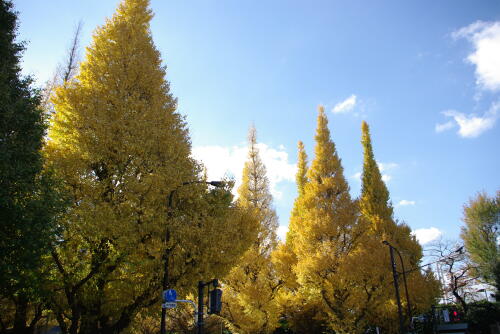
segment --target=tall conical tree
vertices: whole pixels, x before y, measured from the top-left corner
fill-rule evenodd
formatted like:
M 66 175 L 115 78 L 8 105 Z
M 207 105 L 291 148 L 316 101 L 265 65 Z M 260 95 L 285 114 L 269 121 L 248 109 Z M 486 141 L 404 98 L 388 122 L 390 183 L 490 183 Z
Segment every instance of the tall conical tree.
M 307 154 L 305 150 L 303 142 L 299 140 L 298 145 L 298 152 L 297 171 L 296 175 L 297 193 L 297 197 L 294 203 L 294 205 L 290 219 L 289 226 L 289 230 L 287 234 L 286 242 L 287 246 L 291 249 L 293 248 L 292 243 L 293 245 L 294 234 L 296 233 L 297 225 L 300 224 L 300 201 L 304 193 L 304 189 L 307 182 L 307 175 L 308 167 Z
M 307 154 L 305 150 L 304 145 L 302 141 L 298 141 L 298 157 L 297 170 L 296 179 L 298 194 L 298 196 L 302 196 L 304 193 L 304 189 L 305 185 L 307 182 L 307 175 L 308 167 Z
M 0 331 L 8 330 L 17 333 L 25 333 L 32 330 L 37 321 L 37 317 L 33 318 L 33 303 L 37 302 L 42 310 L 41 292 L 45 291 L 44 276 L 41 271 L 43 256 L 48 252 L 50 244 L 56 235 L 56 225 L 53 218 L 61 208 L 60 196 L 56 190 L 54 181 L 50 174 L 42 170 L 43 162 L 41 150 L 46 128 L 46 122 L 40 105 L 40 96 L 38 91 L 32 87 L 32 77 L 22 77 L 20 63 L 24 45 L 15 41 L 18 26 L 17 17 L 11 1 L 0 0 L 0 283 L 0 311 L 2 325 Z
M 256 209 L 259 219 L 261 227 L 257 241 L 259 247 L 263 253 L 268 253 L 270 249 L 274 248 L 276 244 L 276 230 L 278 226 L 278 220 L 272 203 L 273 199 L 269 189 L 269 183 L 265 166 L 260 157 L 259 151 L 257 144 L 256 132 L 255 127 L 252 126 L 249 131 L 248 138 L 249 146 L 248 159 L 245 163 L 242 175 L 242 183 L 238 190 L 239 197 L 238 202 L 239 206 L 245 208 L 251 208 Z
M 384 229 L 388 222 L 392 221 L 393 211 L 389 196 L 389 192 L 383 180 L 377 163 L 374 156 L 368 124 L 364 121 L 362 123 L 362 144 L 364 152 L 364 156 L 362 178 L 362 186 L 360 202 L 360 209 L 363 216 L 371 222 L 373 232 L 380 235 L 384 233 Z
M 296 273 L 294 269 L 297 265 L 298 259 L 294 250 L 298 231 L 301 227 L 303 220 L 302 214 L 303 210 L 302 204 L 305 187 L 308 181 L 307 177 L 308 167 L 308 158 L 302 141 L 298 141 L 298 155 L 296 179 L 297 189 L 297 194 L 291 214 L 289 224 L 289 230 L 286 236 L 286 242 L 280 243 L 277 248 L 273 253 L 273 261 L 278 275 L 283 282 L 283 286 L 280 290 L 278 297 L 278 302 L 283 318 L 286 319 L 286 326 L 292 329 L 294 333 L 301 334 L 324 332 L 327 328 L 326 323 L 326 315 L 318 302 L 309 300 L 307 295 L 303 295 L 298 282 Z
M 356 275 L 360 282 L 365 286 L 364 291 L 358 298 L 370 307 L 366 309 L 366 317 L 372 325 L 376 325 L 389 332 L 397 332 L 397 328 L 393 324 L 397 323 L 394 293 L 391 283 L 392 277 L 387 246 L 382 244 L 382 240 L 387 240 L 401 252 L 405 254 L 404 259 L 407 268 L 417 266 L 422 256 L 422 249 L 411 233 L 411 229 L 405 224 L 397 224 L 393 217 L 393 209 L 390 199 L 389 192 L 385 184 L 374 156 L 368 123 L 362 121 L 362 143 L 364 154 L 364 159 L 362 177 L 362 188 L 359 203 L 362 218 L 368 228 L 367 232 L 363 237 L 363 243 L 358 251 L 360 262 L 358 267 L 363 268 Z M 432 301 L 436 291 L 434 282 L 429 275 L 425 277 L 417 270 L 408 275 L 408 284 L 411 284 L 411 301 L 414 311 L 430 307 L 429 301 Z M 401 298 L 406 311 L 408 302 L 405 298 Z M 400 261 L 397 261 L 398 270 L 402 271 Z
M 358 222 L 358 211 L 356 202 L 351 199 L 348 185 L 343 174 L 343 169 L 334 144 L 330 137 L 327 118 L 321 106 L 319 111 L 316 135 L 315 157 L 307 174 L 308 181 L 305 186 L 301 207 L 301 224 L 297 228 L 297 239 L 294 243 L 294 251 L 297 256 L 298 262 L 295 269 L 301 288 L 301 294 L 309 299 L 308 303 L 320 304 L 328 315 L 329 327 L 339 333 L 355 333 L 356 327 L 355 321 L 358 315 L 351 305 L 357 301 L 351 298 L 351 289 L 350 282 L 344 279 L 348 273 L 350 258 L 355 251 L 360 233 Z
M 224 280 L 224 299 L 226 305 L 224 315 L 232 329 L 239 333 L 272 333 L 277 326 L 279 313 L 276 296 L 281 283 L 277 277 L 271 259 L 271 254 L 277 244 L 276 231 L 278 225 L 276 213 L 272 205 L 272 196 L 269 189 L 269 185 L 265 167 L 260 157 L 257 144 L 255 127 L 251 127 L 248 138 L 249 142 L 248 159 L 245 164 L 243 171 L 242 183 L 238 190 L 239 195 L 238 204 L 242 209 L 252 209 L 258 222 L 258 234 L 254 243 Z
M 50 128 L 46 155 L 49 163 L 63 179 L 72 199 L 72 208 L 60 221 L 64 232 L 53 252 L 54 293 L 51 304 L 64 333 L 119 333 L 127 327 L 140 309 L 154 305 L 159 309 L 164 267 L 168 268 L 167 284 L 183 294 L 194 290 L 196 281 L 226 274 L 234 261 L 249 245 L 248 236 L 251 229 L 242 215 L 243 210 L 231 212 L 232 200 L 227 189 L 207 191 L 199 166 L 190 156 L 191 150 L 187 127 L 182 117 L 176 111 L 176 99 L 172 97 L 159 54 L 153 43 L 150 31 L 151 12 L 148 0 L 124 0 L 120 4 L 115 15 L 96 31 L 79 73 L 74 79 L 57 89 L 53 100 L 56 113 Z
M 300 225 L 301 217 L 300 218 L 301 208 L 301 199 L 304 193 L 304 188 L 307 181 L 307 156 L 302 141 L 298 141 L 298 157 L 296 179 L 298 196 L 295 200 L 289 223 L 289 230 L 287 233 L 285 242 L 279 244 L 273 255 L 273 261 L 279 276 L 283 280 L 285 289 L 282 291 L 284 295 L 294 291 L 297 287 L 297 277 L 292 269 L 297 263 L 297 257 L 294 251 L 294 241 L 296 237 L 297 229 Z M 286 307 L 291 303 L 290 297 L 283 301 Z

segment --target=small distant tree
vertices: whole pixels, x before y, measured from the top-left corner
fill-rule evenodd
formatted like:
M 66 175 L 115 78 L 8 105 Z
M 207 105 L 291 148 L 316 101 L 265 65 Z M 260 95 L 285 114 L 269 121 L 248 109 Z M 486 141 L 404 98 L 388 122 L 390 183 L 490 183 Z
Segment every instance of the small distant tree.
M 459 242 L 455 242 L 439 240 L 430 245 L 426 250 L 430 258 L 436 261 L 436 271 L 442 285 L 443 295 L 445 302 L 453 302 L 459 304 L 466 313 L 468 309 L 468 305 L 467 301 L 474 293 L 472 286 L 475 284 L 478 277 L 475 273 L 475 268 L 468 262 L 466 253 L 463 245 Z
M 490 197 L 484 192 L 479 193 L 464 206 L 463 215 L 463 220 L 465 225 L 462 229 L 461 238 L 463 239 L 465 247 L 470 257 L 470 260 L 478 274 L 486 283 L 495 284 L 495 270 L 500 264 L 500 245 L 498 241 L 500 236 L 500 191 L 498 191 L 495 197 Z

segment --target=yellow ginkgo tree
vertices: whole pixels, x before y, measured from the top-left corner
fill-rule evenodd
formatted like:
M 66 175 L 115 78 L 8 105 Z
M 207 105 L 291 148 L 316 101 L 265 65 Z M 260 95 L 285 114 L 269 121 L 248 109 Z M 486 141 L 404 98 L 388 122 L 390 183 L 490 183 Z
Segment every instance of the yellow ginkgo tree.
M 248 159 L 244 166 L 241 186 L 239 187 L 237 205 L 242 209 L 252 211 L 258 223 L 257 234 L 251 247 L 247 250 L 238 263 L 224 279 L 224 310 L 223 314 L 233 332 L 241 334 L 259 334 L 272 333 L 278 325 L 279 310 L 276 297 L 282 283 L 277 275 L 271 259 L 271 255 L 277 244 L 276 230 L 278 226 L 277 218 L 273 205 L 265 166 L 261 159 L 257 145 L 256 131 L 253 126 L 249 132 L 249 144 Z
M 45 153 L 47 163 L 63 181 L 72 203 L 70 208 L 58 222 L 62 231 L 51 251 L 51 271 L 54 294 L 50 297 L 50 305 L 64 333 L 119 333 L 128 327 L 140 310 L 154 306 L 159 310 L 163 278 L 167 277 L 168 287 L 178 288 L 180 296 L 194 290 L 198 280 L 224 276 L 248 247 L 255 232 L 255 223 L 244 210 L 236 209 L 229 188 L 209 190 L 204 182 L 201 166 L 191 158 L 191 146 L 186 123 L 176 109 L 176 100 L 171 93 L 159 52 L 153 44 L 150 28 L 152 16 L 148 0 L 123 0 L 114 15 L 95 31 L 92 44 L 88 47 L 78 75 L 57 89 L 53 98 L 55 114 L 50 126 Z

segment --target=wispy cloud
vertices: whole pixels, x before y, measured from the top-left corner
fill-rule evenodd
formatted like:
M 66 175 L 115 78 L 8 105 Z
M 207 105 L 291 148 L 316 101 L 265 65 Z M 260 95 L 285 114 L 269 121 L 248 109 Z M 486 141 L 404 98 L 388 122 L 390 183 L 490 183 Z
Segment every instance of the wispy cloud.
M 429 227 L 431 228 L 427 228 L 417 229 L 411 233 L 415 235 L 418 241 L 421 245 L 424 245 L 433 241 L 439 238 L 442 234 L 442 233 L 438 228 L 434 227 Z
M 438 133 L 440 133 L 453 128 L 457 124 L 453 121 L 451 120 L 449 121 L 444 123 L 438 124 L 435 125 L 435 131 Z
M 477 21 L 452 33 L 454 39 L 464 38 L 473 43 L 474 51 L 468 55 L 467 60 L 476 67 L 475 73 L 477 85 L 483 89 L 494 91 L 500 91 L 500 21 L 492 22 Z
M 383 172 L 391 170 L 398 167 L 400 166 L 396 163 L 392 162 L 385 163 L 381 162 L 377 162 L 379 168 L 381 172 Z
M 356 95 L 353 94 L 343 101 L 335 105 L 332 110 L 333 113 L 346 113 L 352 111 L 356 105 L 357 99 Z
M 400 206 L 413 206 L 417 203 L 415 201 L 409 200 L 403 200 L 399 201 L 397 205 Z
M 205 165 L 209 179 L 219 179 L 228 174 L 233 176 L 236 182 L 235 189 L 241 184 L 242 171 L 247 157 L 248 149 L 246 145 L 242 145 L 229 147 L 219 146 L 201 146 L 193 147 L 192 153 L 194 158 L 200 161 Z M 269 180 L 271 193 L 277 199 L 281 198 L 282 193 L 277 190 L 277 184 L 284 181 L 293 182 L 295 178 L 296 169 L 296 165 L 289 162 L 289 158 L 284 146 L 282 144 L 277 148 L 273 148 L 263 143 L 258 143 L 259 152 L 267 171 L 267 176 Z
M 481 116 L 473 113 L 468 115 L 464 113 L 453 110 L 448 110 L 441 113 L 444 115 L 453 119 L 443 124 L 436 124 L 435 129 L 438 133 L 451 129 L 457 126 L 459 127 L 458 134 L 464 138 L 473 138 L 477 137 L 489 129 L 493 128 L 499 116 L 500 102 L 493 103 L 489 110 L 484 113 Z

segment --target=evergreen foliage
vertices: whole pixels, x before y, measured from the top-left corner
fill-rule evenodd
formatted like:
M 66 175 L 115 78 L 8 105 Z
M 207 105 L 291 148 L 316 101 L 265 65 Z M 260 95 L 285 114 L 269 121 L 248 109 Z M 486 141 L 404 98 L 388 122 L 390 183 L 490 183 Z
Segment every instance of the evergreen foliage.
M 36 315 L 32 319 L 28 319 L 28 312 L 32 311 L 35 303 L 39 303 L 43 293 L 43 285 L 42 263 L 43 257 L 48 251 L 57 231 L 53 218 L 64 208 L 64 202 L 57 188 L 57 183 L 50 172 L 43 171 L 43 161 L 41 153 L 46 127 L 46 121 L 40 105 L 40 93 L 32 87 L 32 78 L 21 76 L 20 60 L 24 45 L 16 42 L 17 18 L 11 2 L 2 0 L 0 4 L 0 173 L 0 280 L 0 289 L 2 322 L 5 327 L 13 326 L 15 331 L 22 332 L 39 321 Z

